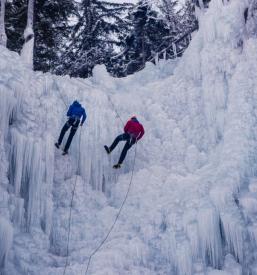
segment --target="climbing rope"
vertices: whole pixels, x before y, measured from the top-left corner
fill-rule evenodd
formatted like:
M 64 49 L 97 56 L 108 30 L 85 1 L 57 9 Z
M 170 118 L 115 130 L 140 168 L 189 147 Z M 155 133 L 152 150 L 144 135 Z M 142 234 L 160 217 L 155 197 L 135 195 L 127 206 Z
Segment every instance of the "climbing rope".
M 76 189 L 78 174 L 79 167 L 80 155 L 81 136 L 82 131 L 81 126 L 77 126 L 80 127 L 79 142 L 79 148 L 78 159 L 76 175 L 75 180 L 73 187 L 71 199 L 70 206 L 69 216 L 68 231 L 68 235 L 66 251 L 66 260 L 64 269 L 63 274 L 64 275 L 65 275 L 68 264 L 69 252 L 70 235 L 71 227 L 72 210 L 72 206 Z
M 55 90 L 57 90 L 62 101 L 66 108 L 68 108 L 68 105 L 65 101 L 60 91 L 58 86 L 56 87 L 57 89 Z
M 78 159 L 77 168 L 74 185 L 73 186 L 72 194 L 70 204 L 69 216 L 68 223 L 68 233 L 66 251 L 66 259 L 63 274 L 64 275 L 66 274 L 66 270 L 68 265 L 69 253 L 70 237 L 71 225 L 72 211 L 72 207 L 74 199 L 74 197 L 76 189 L 78 174 L 80 157 L 80 153 L 81 137 L 82 130 L 81 126 L 77 126 L 80 127 L 79 142 L 79 148 Z M 56 91 L 57 90 L 62 101 L 65 107 L 68 109 L 68 105 L 65 101 L 57 85 Z
M 118 220 L 122 210 L 125 204 L 127 199 L 132 185 L 134 173 L 135 164 L 137 152 L 137 141 L 135 147 L 135 152 L 134 157 L 132 169 L 131 176 L 128 188 L 124 199 L 121 205 L 114 221 L 107 233 L 105 237 L 93 252 L 90 254 L 86 269 L 85 274 L 86 275 L 88 271 L 92 257 L 96 254 L 105 243 L 110 235 L 116 224 Z
M 107 98 L 110 103 L 112 106 L 112 107 L 114 110 L 122 125 L 124 125 L 124 123 L 116 108 L 109 95 L 108 94 L 107 92 Z
M 66 108 L 68 108 L 68 104 L 66 104 L 66 103 L 62 97 L 61 98 L 61 99 L 63 102 Z M 60 91 L 58 89 L 58 91 L 60 95 Z
M 90 255 L 88 261 L 86 269 L 85 274 L 86 275 L 89 269 L 92 257 L 98 252 L 105 243 L 109 237 L 115 226 L 121 214 L 123 208 L 126 202 L 132 185 L 134 174 L 135 164 L 137 153 L 137 141 L 135 147 L 135 151 L 132 169 L 130 180 L 127 191 L 117 214 L 113 223 L 112 224 L 103 240 L 100 243 L 93 251 Z M 79 172 L 77 171 L 73 187 L 70 206 L 69 217 L 68 230 L 68 234 L 66 252 L 66 260 L 63 275 L 65 275 L 68 264 L 69 255 L 70 233 L 71 229 L 72 207 L 73 202 L 76 189 L 78 173 Z M 109 95 L 107 93 L 107 98 L 114 110 L 122 125 L 124 125 L 123 121 L 116 108 Z M 79 150 L 78 161 L 77 170 L 78 170 L 79 166 L 80 152 L 81 134 L 81 130 L 80 128 L 79 143 Z M 66 107 L 68 107 L 58 87 L 57 86 L 57 90 L 59 94 L 61 99 Z M 174 43 L 162 51 L 161 52 L 161 53 L 166 51 L 172 46 L 173 48 L 174 44 Z M 176 56 L 184 51 L 180 51 L 179 53 L 175 53 L 174 56 Z M 155 56 L 150 59 L 150 62 L 154 60 Z M 140 68 L 137 71 L 141 70 L 145 65 Z
M 128 188 L 124 199 L 121 205 L 114 221 L 107 233 L 105 237 L 93 252 L 90 254 L 85 274 L 86 275 L 88 271 L 92 257 L 96 254 L 105 243 L 113 230 L 118 220 L 124 206 L 128 197 L 132 184 L 133 180 L 135 165 L 136 158 L 137 152 L 137 141 L 135 147 L 135 151 L 132 169 L 131 176 Z M 66 272 L 68 264 L 69 254 L 70 236 L 71 228 L 72 210 L 72 206 L 76 189 L 78 173 L 80 154 L 81 134 L 81 130 L 80 128 L 79 143 L 79 149 L 78 160 L 77 171 L 74 184 L 73 187 L 70 205 L 68 228 L 68 233 L 66 251 L 66 259 L 63 274 L 64 275 L 66 274 Z M 107 93 L 107 98 L 115 112 L 120 121 L 122 125 L 124 125 L 123 121 L 109 95 Z M 59 94 L 61 99 L 66 107 L 68 107 L 68 106 L 65 101 L 61 94 L 61 93 L 57 86 L 57 90 Z

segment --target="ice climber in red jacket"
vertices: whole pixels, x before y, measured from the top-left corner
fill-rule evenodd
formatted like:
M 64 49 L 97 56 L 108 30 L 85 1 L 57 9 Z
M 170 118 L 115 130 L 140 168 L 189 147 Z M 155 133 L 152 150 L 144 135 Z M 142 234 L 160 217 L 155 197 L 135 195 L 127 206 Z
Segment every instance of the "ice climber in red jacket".
M 110 147 L 109 148 L 106 144 L 104 147 L 108 154 L 110 154 L 114 149 L 120 141 L 126 141 L 126 143 L 122 151 L 119 160 L 119 162 L 115 165 L 112 167 L 116 169 L 120 168 L 126 156 L 128 150 L 139 140 L 143 137 L 144 133 L 144 129 L 137 119 L 134 115 L 126 124 L 124 128 L 124 133 L 116 137 L 116 138 Z

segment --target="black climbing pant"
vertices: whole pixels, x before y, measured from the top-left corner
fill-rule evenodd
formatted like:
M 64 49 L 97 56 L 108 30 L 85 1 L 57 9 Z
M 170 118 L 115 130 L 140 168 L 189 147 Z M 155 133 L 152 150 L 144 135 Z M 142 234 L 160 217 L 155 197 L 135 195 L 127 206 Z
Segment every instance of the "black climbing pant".
M 110 147 L 110 151 L 113 151 L 114 149 L 120 141 L 126 141 L 125 145 L 121 153 L 120 158 L 118 163 L 121 164 L 122 164 L 126 156 L 128 150 L 135 144 L 136 140 L 135 138 L 131 137 L 128 133 L 124 133 L 116 137 L 116 138 Z
M 71 126 L 71 128 L 70 133 L 64 149 L 64 152 L 67 152 L 69 148 L 73 138 L 79 125 L 80 121 L 79 119 L 70 117 L 68 120 L 64 125 L 61 131 L 58 141 L 58 145 L 61 145 L 63 139 L 65 134 Z

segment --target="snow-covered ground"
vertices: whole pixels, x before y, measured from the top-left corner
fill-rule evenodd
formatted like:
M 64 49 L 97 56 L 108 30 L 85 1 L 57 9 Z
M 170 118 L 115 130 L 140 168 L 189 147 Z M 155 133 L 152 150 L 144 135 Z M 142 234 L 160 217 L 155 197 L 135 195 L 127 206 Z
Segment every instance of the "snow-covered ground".
M 118 159 L 121 147 L 110 156 L 106 155 L 102 145 L 110 144 L 115 136 L 122 132 L 123 126 L 114 109 L 114 104 L 123 121 L 136 114 L 145 127 L 145 136 L 137 145 L 135 169 L 131 191 L 116 226 L 102 248 L 93 257 L 87 274 L 102 275 L 176 274 L 183 275 L 234 275 L 257 274 L 257 179 L 256 175 L 257 127 L 257 41 L 252 35 L 252 21 L 245 26 L 243 14 L 248 1 L 236 0 L 225 3 L 217 0 L 211 2 L 210 7 L 200 18 L 200 29 L 193 39 L 189 48 L 178 62 L 161 62 L 157 67 L 149 63 L 145 70 L 123 79 L 113 79 L 106 72 L 104 66 L 96 67 L 92 78 L 87 80 L 74 79 L 33 72 L 22 63 L 18 55 L 2 48 L 0 52 L 0 220 L 0 273 L 9 275 L 42 274 L 63 274 L 66 260 L 70 204 L 74 183 L 76 187 L 72 209 L 71 230 L 67 274 L 85 274 L 89 256 L 101 242 L 113 223 L 127 191 L 131 176 L 135 151 L 135 146 L 131 148 L 121 171 L 112 170 L 112 166 Z M 76 134 L 68 156 L 63 157 L 53 145 L 66 118 L 67 106 L 77 98 L 86 109 L 88 117 L 86 123 Z

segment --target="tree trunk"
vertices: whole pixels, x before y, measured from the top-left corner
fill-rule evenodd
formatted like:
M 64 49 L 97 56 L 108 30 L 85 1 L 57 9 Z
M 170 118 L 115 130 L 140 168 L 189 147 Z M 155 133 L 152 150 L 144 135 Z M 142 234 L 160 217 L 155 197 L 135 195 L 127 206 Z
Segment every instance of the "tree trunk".
M 1 0 L 1 7 L 0 24 L 0 45 L 4 46 L 5 47 L 6 47 L 7 41 L 7 37 L 5 31 L 5 4 L 6 0 Z
M 23 47 L 21 51 L 21 56 L 24 62 L 25 63 L 33 69 L 33 61 L 34 41 L 34 33 L 33 29 L 34 9 L 34 0 L 28 0 L 28 7 L 27 20 L 27 24 L 26 28 L 24 32 L 24 37 L 25 41 Z
M 199 0 L 199 5 L 201 9 L 204 9 L 204 4 L 203 0 Z

